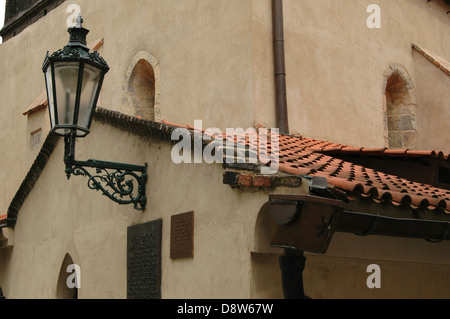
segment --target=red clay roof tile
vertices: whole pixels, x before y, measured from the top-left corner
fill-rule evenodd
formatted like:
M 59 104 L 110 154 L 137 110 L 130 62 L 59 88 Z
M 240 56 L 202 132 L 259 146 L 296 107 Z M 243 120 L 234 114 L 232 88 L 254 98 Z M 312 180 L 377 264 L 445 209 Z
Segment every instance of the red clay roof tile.
M 384 148 L 357 148 L 329 142 L 311 139 L 300 136 L 272 133 L 279 136 L 279 171 L 299 176 L 314 176 L 327 178 L 328 183 L 333 186 L 335 190 L 346 195 L 349 200 L 354 200 L 359 198 L 368 199 L 380 204 L 390 203 L 395 206 L 410 206 L 414 208 L 426 208 L 430 210 L 450 214 L 450 191 L 433 187 L 425 184 L 412 181 L 393 175 L 385 173 L 333 157 L 330 155 L 349 154 L 362 154 L 370 156 L 395 157 L 399 156 L 410 157 L 436 157 L 450 159 L 449 154 L 445 155 L 441 152 L 430 151 L 391 150 Z M 266 147 L 259 148 L 258 144 L 253 141 L 253 149 L 264 150 L 271 149 L 269 137 Z M 232 142 L 240 141 L 250 145 L 249 138 L 235 137 Z M 223 138 L 231 141 L 231 137 L 223 134 Z M 192 126 L 184 126 L 192 131 Z M 163 123 L 173 125 L 167 122 Z
M 25 116 L 29 115 L 42 109 L 46 108 L 48 105 L 47 96 L 47 92 L 45 91 L 43 91 L 33 102 L 27 109 L 23 114 Z

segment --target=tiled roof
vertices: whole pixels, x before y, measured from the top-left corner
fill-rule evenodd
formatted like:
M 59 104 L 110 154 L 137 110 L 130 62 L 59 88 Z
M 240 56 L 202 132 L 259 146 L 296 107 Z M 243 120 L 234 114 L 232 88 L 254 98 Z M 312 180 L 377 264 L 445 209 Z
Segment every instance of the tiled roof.
M 450 161 L 450 153 L 445 153 L 441 151 L 429 150 L 419 150 L 397 149 L 353 147 L 341 144 L 307 138 L 300 137 L 301 141 L 299 144 L 302 147 L 310 150 L 316 152 L 328 155 L 362 155 L 384 157 L 401 157 L 410 158 L 425 157 L 446 159 L 446 160 Z
M 29 115 L 42 109 L 46 108 L 48 105 L 47 95 L 46 91 L 43 91 L 33 102 L 27 109 L 23 114 L 25 116 Z
M 299 176 L 324 177 L 337 193 L 345 195 L 348 200 L 363 199 L 369 199 L 376 203 L 382 204 L 389 203 L 395 206 L 404 206 L 414 208 L 423 208 L 450 216 L 450 190 L 442 189 L 389 174 L 385 173 L 333 157 L 327 154 L 361 153 L 369 155 L 388 157 L 396 156 L 411 157 L 436 157 L 450 161 L 450 155 L 434 151 L 417 151 L 362 148 L 354 148 L 339 144 L 297 136 L 283 134 L 279 134 L 279 171 Z M 233 141 L 249 145 L 249 137 L 237 135 Z M 176 125 L 164 121 L 165 124 L 177 127 L 184 127 L 193 131 L 193 127 Z M 267 149 L 271 150 L 270 137 L 267 144 Z M 258 149 L 257 145 L 253 145 L 252 149 Z M 225 132 L 222 138 L 227 139 Z
M 349 162 L 324 154 L 327 148 L 317 148 L 317 144 L 311 140 L 299 137 L 280 135 L 280 170 L 289 174 L 323 177 L 327 178 L 329 184 L 333 185 L 337 191 L 343 192 L 349 199 L 362 198 L 371 199 L 377 203 L 391 203 L 397 206 L 405 205 L 414 208 L 425 208 L 450 214 L 450 190 L 441 189 L 424 184 L 415 182 Z M 403 156 L 417 156 L 421 154 L 425 156 L 436 156 L 436 152 L 412 152 L 408 155 L 407 151 L 390 152 L 386 150 L 360 149 L 358 152 L 365 152 L 369 155 L 393 156 L 399 154 Z M 331 146 L 327 149 L 331 152 L 345 152 L 345 148 L 332 148 Z M 352 150 L 357 153 L 357 148 Z
M 279 134 L 280 157 L 279 170 L 288 174 L 281 179 L 277 176 L 272 177 L 241 174 L 235 175 L 231 172 L 227 172 L 230 178 L 254 187 L 299 186 L 302 177 L 306 175 L 310 176 L 325 177 L 334 190 L 347 197 L 349 201 L 360 198 L 369 199 L 377 203 L 390 203 L 396 206 L 404 206 L 424 208 L 450 216 L 450 191 L 411 181 L 338 159 L 323 153 L 328 152 L 341 152 L 349 149 L 342 145 L 291 135 Z M 97 108 L 95 119 L 100 122 L 107 123 L 117 128 L 131 132 L 138 135 L 166 140 L 170 140 L 173 130 L 178 127 L 188 129 L 192 132 L 194 127 L 171 124 L 165 121 L 161 122 L 155 122 L 126 115 L 118 112 Z M 9 207 L 7 216 L 10 220 L 10 224 L 13 227 L 21 206 L 34 186 L 54 149 L 58 140 L 57 136 L 49 134 L 39 154 L 16 194 Z M 414 152 L 402 151 L 403 156 L 436 156 L 448 159 L 448 153 L 445 157 L 441 152 Z M 384 154 L 390 157 L 393 153 L 383 149 L 362 149 L 358 150 L 370 154 Z M 249 138 L 245 136 L 237 136 L 234 140 L 249 144 Z M 267 143 L 267 149 L 271 150 L 270 138 Z M 0 215 L 0 221 L 6 216 Z

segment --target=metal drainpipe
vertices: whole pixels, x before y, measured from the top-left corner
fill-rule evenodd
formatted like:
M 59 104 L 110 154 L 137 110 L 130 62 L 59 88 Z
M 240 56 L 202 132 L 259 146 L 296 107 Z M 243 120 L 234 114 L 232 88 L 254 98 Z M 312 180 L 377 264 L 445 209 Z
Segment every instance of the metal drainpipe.
M 285 249 L 284 256 L 279 257 L 280 268 L 282 273 L 282 283 L 285 299 L 311 299 L 305 295 L 303 281 L 303 272 L 305 267 L 306 259 L 304 255 L 303 251 L 292 249 Z
M 272 0 L 273 29 L 274 47 L 274 61 L 275 75 L 276 97 L 276 115 L 277 125 L 281 133 L 289 134 L 288 112 L 287 107 L 286 71 L 285 62 L 285 49 L 283 13 L 283 0 Z

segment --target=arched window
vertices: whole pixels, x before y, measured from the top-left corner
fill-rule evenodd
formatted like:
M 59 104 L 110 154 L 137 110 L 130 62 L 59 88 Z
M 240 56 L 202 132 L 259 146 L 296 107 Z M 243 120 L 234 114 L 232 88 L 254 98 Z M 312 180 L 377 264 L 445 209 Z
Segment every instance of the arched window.
M 413 84 L 406 70 L 401 65 L 391 65 L 385 75 L 385 92 L 386 98 L 385 111 L 386 117 L 385 119 L 386 123 L 385 127 L 386 131 L 386 143 L 390 149 L 416 149 L 417 143 L 416 114 L 416 102 L 414 88 Z
M 126 75 L 126 81 L 124 89 L 124 99 L 125 106 L 134 116 L 149 120 L 160 121 L 159 102 L 160 92 L 159 77 L 159 65 L 156 59 L 147 52 L 141 51 L 133 57 Z
M 69 266 L 74 265 L 72 257 L 68 254 L 66 254 L 61 267 L 58 279 L 56 294 L 56 299 L 78 299 L 78 287 L 69 287 L 68 283 L 72 281 L 71 280 L 70 276 L 74 276 L 75 272 L 68 272 Z

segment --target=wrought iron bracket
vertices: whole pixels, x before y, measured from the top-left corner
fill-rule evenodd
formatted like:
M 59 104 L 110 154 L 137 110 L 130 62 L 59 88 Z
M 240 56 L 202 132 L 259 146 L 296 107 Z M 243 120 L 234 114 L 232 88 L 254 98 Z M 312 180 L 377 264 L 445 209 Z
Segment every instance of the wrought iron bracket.
M 65 152 L 64 161 L 66 166 L 65 171 L 68 179 L 70 179 L 71 175 L 88 177 L 88 187 L 93 190 L 100 191 L 107 197 L 121 205 L 126 205 L 133 204 L 135 209 L 139 211 L 144 211 L 146 206 L 147 199 L 146 194 L 146 183 L 148 179 L 147 168 L 147 163 L 144 166 L 104 161 L 92 159 L 87 161 L 79 161 L 75 160 L 75 148 L 76 138 L 75 133 L 65 137 Z M 89 168 L 95 169 L 95 173 L 89 173 Z

